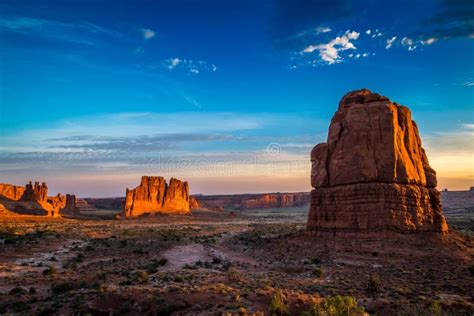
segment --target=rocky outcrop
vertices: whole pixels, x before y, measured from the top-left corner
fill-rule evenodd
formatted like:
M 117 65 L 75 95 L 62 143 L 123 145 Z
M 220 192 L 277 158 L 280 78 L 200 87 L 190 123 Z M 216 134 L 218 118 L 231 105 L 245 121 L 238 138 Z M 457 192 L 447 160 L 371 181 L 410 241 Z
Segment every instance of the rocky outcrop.
M 20 199 L 23 195 L 26 187 L 7 184 L 0 183 L 0 197 L 16 201 Z
M 40 186 L 39 182 L 35 182 L 34 186 L 33 186 L 31 181 L 25 186 L 25 190 L 21 198 L 21 201 L 41 202 L 47 202 L 48 187 L 44 181 Z
M 263 194 L 243 199 L 240 204 L 240 208 L 243 210 L 250 209 L 281 208 L 300 206 L 309 203 L 309 194 L 305 193 L 277 193 L 273 194 Z
M 193 209 L 197 209 L 201 207 L 200 203 L 199 202 L 196 198 L 197 197 L 191 196 L 190 195 L 190 200 L 189 205 L 190 203 L 190 207 L 191 211 Z
M 74 195 L 66 194 L 64 206 L 60 209 L 60 214 L 62 215 L 75 216 L 79 214 L 79 210 L 76 205 L 76 196 Z
M 183 182 L 177 179 L 171 178 L 169 186 L 163 177 L 142 176 L 140 185 L 130 191 L 127 187 L 123 215 L 124 217 L 137 216 L 147 213 L 187 214 L 190 212 L 189 186 L 187 182 Z
M 299 192 L 295 193 L 277 193 L 255 194 L 245 194 L 223 195 L 197 195 L 195 196 L 201 207 L 213 210 L 236 209 L 244 210 L 253 209 L 278 208 L 301 206 L 309 203 L 310 199 L 310 194 L 307 192 Z
M 31 215 L 38 215 L 54 217 L 59 217 L 63 209 L 67 208 L 71 212 L 74 208 L 74 204 L 71 203 L 75 197 L 69 195 L 65 196 L 59 194 L 49 197 L 47 184 L 45 183 L 34 182 L 34 186 L 31 181 L 23 187 L 6 184 L 0 184 L 0 202 L 5 209 L 18 214 Z M 69 205 L 68 202 L 68 196 L 69 196 Z
M 401 232 L 447 232 L 447 225 L 441 209 L 439 193 L 436 189 L 436 173 L 429 165 L 426 154 L 422 146 L 417 127 L 411 116 L 409 109 L 367 89 L 347 93 L 342 99 L 329 127 L 327 142 L 316 145 L 311 152 L 312 169 L 311 182 L 314 189 L 311 193 L 311 203 L 307 227 L 309 231 L 324 232 L 366 232 L 386 230 Z

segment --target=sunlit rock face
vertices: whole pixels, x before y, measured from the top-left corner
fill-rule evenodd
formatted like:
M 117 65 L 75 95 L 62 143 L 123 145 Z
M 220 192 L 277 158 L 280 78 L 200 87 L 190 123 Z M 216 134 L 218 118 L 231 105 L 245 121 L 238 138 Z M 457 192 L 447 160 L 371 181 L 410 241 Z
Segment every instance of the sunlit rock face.
M 138 216 L 147 213 L 187 214 L 190 212 L 190 206 L 189 187 L 187 182 L 183 182 L 177 179 L 171 178 L 169 186 L 163 177 L 142 176 L 140 185 L 131 190 L 127 189 L 123 214 L 125 217 Z
M 76 212 L 75 203 L 75 196 L 71 195 L 64 196 L 60 194 L 53 196 L 48 196 L 48 188 L 46 183 L 35 182 L 33 185 L 31 181 L 23 187 L 7 184 L 0 184 L 0 201 L 4 208 L 15 213 L 27 215 L 40 215 L 44 216 L 59 217 L 67 208 L 68 212 Z
M 448 228 L 440 204 L 439 192 L 435 188 L 437 183 L 435 171 L 430 167 L 419 136 L 417 125 L 411 118 L 411 113 L 409 109 L 367 89 L 347 93 L 342 99 L 330 125 L 327 142 L 316 145 L 311 152 L 312 169 L 311 182 L 314 189 L 311 194 L 311 203 L 307 226 L 308 230 L 318 232 L 366 232 L 386 230 L 401 232 L 446 232 Z

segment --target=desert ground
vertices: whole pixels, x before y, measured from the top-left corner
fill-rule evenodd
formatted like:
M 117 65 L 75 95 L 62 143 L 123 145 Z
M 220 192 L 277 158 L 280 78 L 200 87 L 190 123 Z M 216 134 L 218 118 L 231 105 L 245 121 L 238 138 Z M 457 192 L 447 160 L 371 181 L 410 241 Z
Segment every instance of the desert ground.
M 143 315 L 361 315 L 365 313 L 381 315 L 470 315 L 474 314 L 473 295 L 474 264 L 473 260 L 474 230 L 472 212 L 447 214 L 451 232 L 442 239 L 420 235 L 416 237 L 399 235 L 378 237 L 312 236 L 305 231 L 308 206 L 242 211 L 220 211 L 194 210 L 192 216 L 144 216 L 134 219 L 114 220 L 115 211 L 84 212 L 83 219 L 51 218 L 32 216 L 7 216 L 2 219 L 0 237 L 0 314 Z M 327 311 L 331 303 L 334 314 L 323 314 L 321 310 Z

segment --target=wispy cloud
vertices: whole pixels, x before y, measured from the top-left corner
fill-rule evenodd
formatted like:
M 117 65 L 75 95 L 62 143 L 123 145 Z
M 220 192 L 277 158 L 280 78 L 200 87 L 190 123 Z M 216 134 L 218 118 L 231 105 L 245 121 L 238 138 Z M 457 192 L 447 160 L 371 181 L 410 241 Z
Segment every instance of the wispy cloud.
M 26 17 L 0 17 L 0 28 L 4 31 L 35 37 L 39 37 L 51 40 L 55 40 L 87 45 L 95 45 L 95 37 L 102 36 L 117 38 L 121 38 L 123 36 L 120 32 L 91 23 L 83 21 L 73 22 L 64 22 L 55 20 Z
M 167 59 L 163 62 L 166 67 L 170 70 L 179 69 L 186 71 L 188 73 L 196 75 L 203 71 L 213 72 L 217 71 L 217 66 L 213 64 L 209 64 L 205 61 L 199 60 L 195 61 L 195 60 L 179 58 L 180 57 L 176 57 Z
M 386 40 L 386 44 L 385 48 L 388 49 L 390 49 L 393 45 L 397 38 L 398 37 L 394 36 Z
M 156 32 L 148 28 L 142 28 L 141 31 L 142 35 L 145 40 L 148 40 L 156 36 Z
M 340 52 L 348 50 L 355 50 L 356 46 L 352 43 L 359 38 L 360 33 L 353 31 L 348 30 L 341 36 L 336 37 L 327 43 L 322 44 L 310 45 L 303 49 L 302 53 L 312 53 L 317 50 L 322 61 L 330 65 L 332 64 L 341 62 L 344 59 L 340 56 Z

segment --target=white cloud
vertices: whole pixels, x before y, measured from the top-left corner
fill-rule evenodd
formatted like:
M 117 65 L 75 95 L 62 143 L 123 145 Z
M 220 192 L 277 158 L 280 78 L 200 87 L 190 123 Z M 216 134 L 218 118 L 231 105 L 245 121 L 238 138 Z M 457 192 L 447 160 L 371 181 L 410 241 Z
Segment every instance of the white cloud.
M 368 36 L 369 35 L 371 34 L 371 30 L 370 29 L 365 32 Z
M 405 37 L 403 37 L 401 41 L 401 44 L 404 46 L 411 46 L 415 43 L 414 42 L 411 38 Z
M 152 30 L 147 28 L 145 28 L 141 29 L 141 31 L 144 39 L 146 39 L 147 40 L 152 38 L 155 37 L 156 34 L 155 31 Z
M 374 38 L 379 37 L 383 35 L 377 28 L 374 32 L 373 30 L 373 33 L 371 37 Z M 367 33 L 368 35 L 371 33 Z
M 209 66 L 206 61 L 198 60 L 197 61 L 189 59 L 185 59 L 177 57 L 168 59 L 163 62 L 166 67 L 170 70 L 172 70 L 176 68 L 180 68 L 192 74 L 198 74 L 204 71 L 208 71 L 213 72 L 217 71 L 217 65 L 213 64 Z
M 170 69 L 172 69 L 179 65 L 182 61 L 182 60 L 176 57 L 177 58 L 172 58 L 167 60 L 166 62 L 168 65 L 167 67 Z
M 321 27 L 323 26 L 316 28 L 316 34 L 331 32 L 332 31 L 331 28 L 327 27 Z
M 395 35 L 394 37 L 393 37 L 389 39 L 387 39 L 385 48 L 388 49 L 390 49 L 393 45 L 393 44 L 397 38 Z
M 424 45 L 430 45 L 437 41 L 439 39 L 435 37 L 430 37 L 432 38 L 428 38 L 428 39 L 420 42 Z
M 342 51 L 353 49 L 355 50 L 356 48 L 352 41 L 359 38 L 360 33 L 353 31 L 348 30 L 344 35 L 336 37 L 329 42 L 325 44 L 311 45 L 305 48 L 301 53 L 312 53 L 317 50 L 322 60 L 328 64 L 332 64 L 341 62 L 344 59 L 338 54 Z
M 466 81 L 468 82 L 463 83 L 463 86 L 472 87 L 474 87 L 474 82 L 470 81 Z M 474 125 L 473 124 L 469 124 L 472 125 L 468 127 L 471 129 L 474 129 Z
M 406 37 L 403 37 L 400 43 L 404 46 L 408 46 L 408 50 L 410 51 L 414 51 L 417 47 L 417 46 L 414 40 L 410 38 Z

